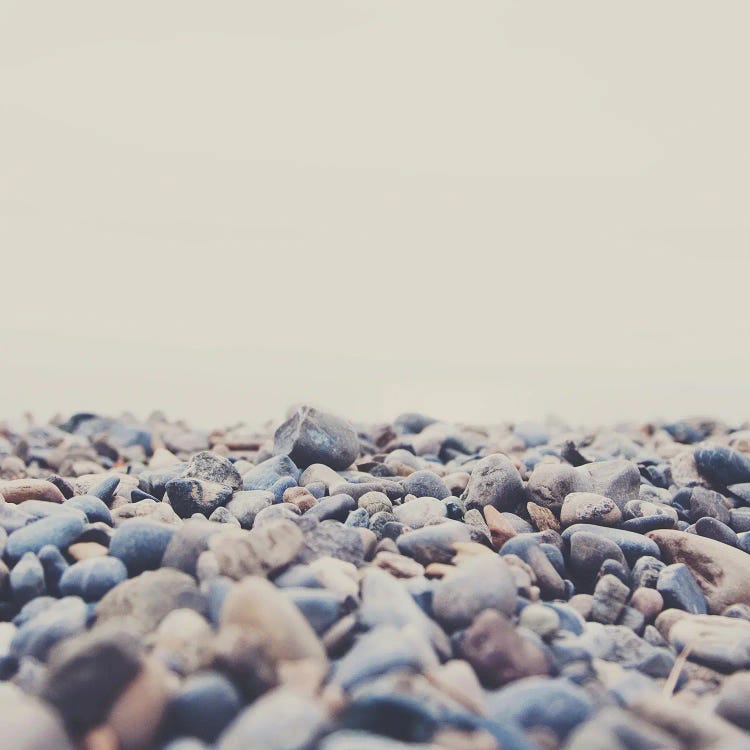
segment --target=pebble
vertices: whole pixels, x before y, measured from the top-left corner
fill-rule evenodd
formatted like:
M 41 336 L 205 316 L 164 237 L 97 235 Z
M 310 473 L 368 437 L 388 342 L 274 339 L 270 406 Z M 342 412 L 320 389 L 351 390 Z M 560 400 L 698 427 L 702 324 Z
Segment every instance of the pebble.
M 59 589 L 62 596 L 80 596 L 84 601 L 93 602 L 100 600 L 106 593 L 128 577 L 128 571 L 123 562 L 115 557 L 94 557 L 74 564 L 66 569 L 59 582 Z
M 44 546 L 51 545 L 59 549 L 65 548 L 74 542 L 84 529 L 84 521 L 76 515 L 66 513 L 41 519 L 19 529 L 9 535 L 6 547 L 6 556 L 13 562 L 17 561 L 28 552 L 38 553 Z
M 413 529 L 418 529 L 447 517 L 447 511 L 446 505 L 438 499 L 426 496 L 424 497 L 416 497 L 410 500 L 406 500 L 403 504 L 393 508 L 393 512 L 398 521 Z
M 232 489 L 223 484 L 196 478 L 186 478 L 184 479 L 174 479 L 167 483 L 165 500 L 180 518 L 189 518 L 195 513 L 199 513 L 208 517 L 213 511 L 227 503 L 232 497 Z
M 529 477 L 527 488 L 535 503 L 544 506 L 561 505 L 569 494 L 593 492 L 593 482 L 588 474 L 578 471 L 574 467 L 567 464 L 550 464 L 542 463 L 536 466 Z
M 402 534 L 397 538 L 396 543 L 400 553 L 411 557 L 421 564 L 426 565 L 435 562 L 443 563 L 451 561 L 455 551 L 452 545 L 457 542 L 467 542 L 472 540 L 471 533 L 465 524 L 457 521 L 446 520 L 445 522 L 428 526 Z
M 605 624 L 614 624 L 618 619 L 630 594 L 629 587 L 613 575 L 604 575 L 596 584 L 594 591 L 590 617 L 593 621 Z
M 626 460 L 608 460 L 585 464 L 576 470 L 588 476 L 592 483 L 594 493 L 607 497 L 614 501 L 622 511 L 628 501 L 638 499 L 641 479 L 639 470 L 635 464 Z
M 505 454 L 493 454 L 478 461 L 472 470 L 469 482 L 462 497 L 468 509 L 476 508 L 480 509 L 487 505 L 491 505 L 500 511 L 513 510 L 524 501 L 524 487 L 519 473 L 514 464 Z
M 716 615 L 731 604 L 738 603 L 750 604 L 750 557 L 744 552 L 711 539 L 679 531 L 661 530 L 648 534 L 658 545 L 665 560 L 672 563 L 684 563 L 702 590 L 711 613 Z
M 489 554 L 478 556 L 461 563 L 447 575 L 443 577 L 435 587 L 432 602 L 432 610 L 435 618 L 448 632 L 468 627 L 479 613 L 488 609 L 495 610 L 509 616 L 514 613 L 517 599 L 515 580 L 507 563 L 500 556 Z
M 154 570 L 160 567 L 163 556 L 175 532 L 177 527 L 148 520 L 133 519 L 121 524 L 115 531 L 109 544 L 109 555 L 121 561 L 125 565 L 130 576 L 135 576 L 147 570 Z
M 477 616 L 471 625 L 463 634 L 460 641 L 460 651 L 462 656 L 474 669 L 483 685 L 488 688 L 499 687 L 518 679 L 535 675 L 547 675 L 551 667 L 544 651 L 532 641 L 521 636 L 506 616 L 493 610 L 486 610 Z
M 691 574 L 687 566 L 681 563 L 668 565 L 660 571 L 657 581 L 656 590 L 661 594 L 666 608 L 674 608 L 684 610 L 692 614 L 707 614 L 707 604 L 701 588 Z
M 715 485 L 724 487 L 736 484 L 750 482 L 750 458 L 734 450 L 723 446 L 713 445 L 706 445 L 696 449 L 694 453 L 695 464 L 700 475 Z
M 359 455 L 359 439 L 353 427 L 347 422 L 335 416 L 320 411 L 311 407 L 302 407 L 293 414 L 291 418 L 278 427 L 274 435 L 274 454 L 289 456 L 295 465 L 304 469 L 313 464 L 321 463 L 335 470 L 347 469 Z
M 9 576 L 10 586 L 14 601 L 21 606 L 37 597 L 44 596 L 47 592 L 43 566 L 34 552 L 26 552 L 12 569 Z
M 561 525 L 566 526 L 581 523 L 587 523 L 608 526 L 616 525 L 622 519 L 622 514 L 616 503 L 607 497 L 593 493 L 583 492 L 573 492 L 566 496 L 562 505 L 560 516 Z
M 419 498 L 427 497 L 442 500 L 452 495 L 451 491 L 446 485 L 442 479 L 433 472 L 425 469 L 413 472 L 402 481 L 403 490 L 405 495 L 410 494 Z

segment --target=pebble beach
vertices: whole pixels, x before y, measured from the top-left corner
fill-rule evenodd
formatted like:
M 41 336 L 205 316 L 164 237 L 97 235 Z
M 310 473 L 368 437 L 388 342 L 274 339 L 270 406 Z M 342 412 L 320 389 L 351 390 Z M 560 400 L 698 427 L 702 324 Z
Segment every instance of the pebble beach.
M 31 417 L 0 423 L 0 744 L 12 750 L 750 750 L 750 423 L 695 418 L 583 429 L 562 423 L 453 424 L 412 412 L 386 423 L 360 424 L 315 408 L 299 405 L 264 427 L 243 424 L 203 431 L 156 413 L 145 419 L 81 413 L 37 423 Z

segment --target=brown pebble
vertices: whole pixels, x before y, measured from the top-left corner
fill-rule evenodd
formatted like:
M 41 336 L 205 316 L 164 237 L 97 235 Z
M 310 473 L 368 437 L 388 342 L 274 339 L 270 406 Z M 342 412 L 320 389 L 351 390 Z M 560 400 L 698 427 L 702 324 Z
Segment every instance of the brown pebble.
M 527 510 L 532 520 L 539 531 L 552 530 L 560 532 L 560 525 L 557 519 L 549 508 L 542 507 L 532 502 L 527 502 Z
M 652 622 L 662 610 L 664 605 L 663 597 L 656 589 L 645 587 L 639 587 L 634 592 L 631 597 L 629 604 L 643 615 L 647 623 Z
M 496 550 L 500 550 L 504 543 L 517 534 L 516 530 L 512 525 L 497 509 L 490 505 L 485 505 L 483 508 L 484 517 L 490 532 L 493 546 Z
M 42 479 L 28 479 L 24 478 L 7 481 L 0 483 L 0 494 L 5 498 L 6 502 L 17 504 L 34 499 L 57 503 L 62 503 L 65 499 L 61 491 L 52 483 Z

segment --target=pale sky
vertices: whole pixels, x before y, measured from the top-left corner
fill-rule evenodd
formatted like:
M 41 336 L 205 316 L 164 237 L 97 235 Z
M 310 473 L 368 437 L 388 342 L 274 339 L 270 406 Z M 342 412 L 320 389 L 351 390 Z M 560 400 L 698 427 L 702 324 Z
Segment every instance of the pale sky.
M 0 9 L 0 419 L 30 409 L 40 417 L 80 410 L 145 414 L 156 407 L 204 426 L 281 417 L 289 403 L 306 400 L 359 420 L 390 419 L 403 410 L 422 410 L 447 419 L 491 422 L 556 414 L 577 423 L 711 413 L 733 421 L 750 418 L 750 105 L 748 98 L 750 3 L 694 0 L 614 2 L 385 0 L 201 1 L 2 0 Z

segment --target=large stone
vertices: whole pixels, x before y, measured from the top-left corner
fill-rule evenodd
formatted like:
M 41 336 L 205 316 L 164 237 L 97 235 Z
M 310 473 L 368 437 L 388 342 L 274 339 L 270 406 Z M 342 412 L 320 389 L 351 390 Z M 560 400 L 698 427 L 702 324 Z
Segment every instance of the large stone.
M 706 445 L 695 450 L 694 457 L 698 472 L 713 485 L 723 487 L 739 483 L 750 482 L 750 457 L 730 448 L 716 445 Z
M 455 553 L 453 545 L 457 542 L 467 542 L 472 540 L 470 529 L 466 524 L 456 521 L 446 521 L 441 523 L 427 526 L 413 531 L 402 534 L 397 538 L 396 542 L 399 552 L 413 558 L 423 565 L 433 562 L 449 562 Z
M 593 492 L 609 498 L 615 502 L 622 511 L 628 501 L 638 499 L 640 483 L 640 473 L 637 465 L 627 460 L 609 460 L 594 462 L 578 467 L 577 471 L 588 476 L 593 484 Z
M 216 745 L 216 750 L 247 750 L 251 748 L 263 748 L 263 750 L 305 750 L 312 747 L 318 737 L 322 733 L 328 719 L 328 713 L 321 702 L 297 693 L 290 689 L 280 688 L 268 693 L 245 709 L 220 737 Z
M 478 461 L 472 470 L 469 482 L 463 496 L 467 509 L 475 508 L 479 509 L 489 504 L 501 511 L 511 511 L 524 501 L 525 494 L 522 479 L 514 463 L 505 454 L 493 454 Z
M 116 586 L 107 593 L 96 606 L 96 614 L 98 622 L 104 622 L 123 617 L 131 618 L 145 633 L 155 629 L 159 624 L 173 609 L 188 608 L 203 612 L 206 608 L 205 600 L 198 590 L 194 579 L 183 572 L 168 568 L 162 568 L 158 570 L 145 572 Z
M 192 459 L 185 473 L 185 477 L 196 478 L 229 486 L 232 490 L 239 490 L 242 486 L 242 478 L 232 462 L 223 456 L 210 451 L 203 451 L 196 454 Z
M 40 500 L 57 503 L 64 503 L 65 497 L 59 488 L 47 480 L 39 479 L 24 478 L 0 482 L 0 495 L 7 503 L 18 504 L 23 503 L 29 500 Z
M 274 438 L 274 454 L 289 456 L 296 465 L 303 469 L 315 463 L 321 463 L 335 470 L 345 469 L 353 463 L 359 454 L 359 440 L 356 432 L 349 423 L 339 418 L 310 407 L 301 407 L 294 415 L 277 429 Z
M 434 590 L 432 608 L 435 619 L 448 631 L 468 627 L 479 613 L 488 609 L 496 610 L 508 616 L 514 613 L 517 599 L 515 579 L 508 564 L 498 555 L 488 554 L 478 556 L 463 562 L 439 581 Z
M 542 506 L 561 505 L 568 494 L 576 492 L 593 492 L 593 482 L 588 474 L 577 471 L 574 467 L 567 464 L 541 463 L 535 467 L 529 478 L 527 489 L 533 501 Z
M 215 554 L 221 574 L 238 580 L 249 575 L 274 575 L 282 571 L 294 561 L 302 550 L 304 541 L 302 530 L 292 521 L 281 519 L 271 521 L 250 531 L 235 529 L 211 537 L 208 543 L 209 549 Z
M 674 530 L 657 530 L 647 534 L 658 546 L 664 559 L 668 562 L 685 564 L 703 591 L 711 614 L 719 614 L 730 604 L 739 603 L 750 604 L 750 556 L 740 550 L 709 538 Z
M 220 624 L 222 628 L 234 626 L 256 632 L 262 637 L 268 654 L 275 660 L 313 659 L 325 662 L 325 652 L 321 643 L 311 626 L 296 606 L 278 589 L 271 583 L 261 577 L 248 577 L 233 586 L 227 594 L 220 615 Z
M 499 687 L 523 677 L 549 674 L 550 666 L 546 656 L 540 647 L 520 635 L 506 616 L 493 610 L 486 610 L 478 616 L 464 634 L 460 646 L 461 655 L 472 665 L 483 684 L 487 687 Z
M 14 685 L 4 682 L 0 687 L 0 723 L 2 727 L 3 745 L 10 750 L 73 750 L 73 745 L 68 736 L 58 714 L 46 703 L 30 696 Z

